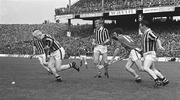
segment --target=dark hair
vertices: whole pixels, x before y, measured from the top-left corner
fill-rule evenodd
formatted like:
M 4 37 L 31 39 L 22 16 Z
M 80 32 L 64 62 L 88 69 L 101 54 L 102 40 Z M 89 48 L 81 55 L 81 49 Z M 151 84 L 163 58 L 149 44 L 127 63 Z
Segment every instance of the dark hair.
M 33 33 L 34 32 L 39 29 L 33 29 Z
M 118 34 L 125 34 L 124 30 L 121 28 L 116 28 L 112 30 L 112 33 L 116 32 Z
M 141 24 L 146 26 L 149 27 L 150 27 L 150 23 L 146 20 L 142 20 L 141 23 Z

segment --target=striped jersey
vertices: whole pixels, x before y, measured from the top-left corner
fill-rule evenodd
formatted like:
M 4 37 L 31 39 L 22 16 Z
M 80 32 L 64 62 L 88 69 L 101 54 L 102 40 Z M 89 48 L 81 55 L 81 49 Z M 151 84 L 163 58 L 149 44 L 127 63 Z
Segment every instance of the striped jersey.
M 156 46 L 156 42 L 158 38 L 153 32 L 150 28 L 146 30 L 142 36 L 142 45 L 144 53 L 148 52 L 149 51 L 156 51 L 157 50 Z
M 126 48 L 133 49 L 138 48 L 138 46 L 135 42 L 130 36 L 126 35 L 118 35 L 117 40 L 118 38 L 118 40 L 121 44 L 123 47 L 128 47 Z
M 43 47 L 48 46 L 50 47 L 50 53 L 60 49 L 61 47 L 58 41 L 57 41 L 49 35 L 45 34 L 44 38 L 42 39 Z
M 96 36 L 96 40 L 97 44 L 102 44 L 108 39 L 110 39 L 110 37 L 107 29 L 103 27 L 98 28 L 100 29 L 95 29 L 95 31 L 94 31 Z
M 33 46 L 35 46 L 36 50 L 36 54 L 44 54 L 45 53 L 44 50 L 42 43 L 40 40 L 33 38 Z

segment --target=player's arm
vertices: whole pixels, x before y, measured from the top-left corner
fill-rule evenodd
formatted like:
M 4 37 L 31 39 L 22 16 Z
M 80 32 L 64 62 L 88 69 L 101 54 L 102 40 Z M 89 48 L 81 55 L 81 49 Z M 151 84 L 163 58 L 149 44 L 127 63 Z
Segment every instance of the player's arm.
M 162 44 L 159 38 L 160 37 L 158 37 L 153 33 L 155 32 L 149 32 L 149 35 L 151 39 L 156 41 L 158 45 L 159 49 L 164 50 L 165 50 L 162 46 Z
M 33 55 L 37 54 L 36 53 L 36 48 L 37 47 L 33 46 Z
M 96 43 L 95 39 L 92 39 L 92 45 L 96 45 Z
M 117 56 L 120 50 L 119 48 L 116 48 L 113 54 L 113 56 L 109 63 L 110 64 L 114 61 L 116 56 Z
M 106 39 L 108 40 L 104 41 L 103 45 L 110 45 L 110 39 Z
M 30 59 L 32 59 L 36 53 L 36 51 L 35 42 L 33 38 L 33 53 L 30 57 Z
M 35 55 L 36 53 L 35 50 L 36 52 L 36 47 L 34 45 L 33 48 L 33 53 L 30 57 L 31 60 Z
M 152 40 L 156 41 L 158 45 L 159 49 L 164 50 L 165 50 L 162 46 L 160 39 L 155 35 L 153 31 L 149 31 L 148 34 L 149 34 L 149 38 Z
M 103 45 L 109 45 L 110 43 L 110 38 L 109 33 L 107 29 L 105 29 L 105 34 L 104 32 L 106 40 L 104 41 Z
M 165 50 L 164 47 L 163 47 L 161 42 L 159 38 L 158 37 L 157 42 L 159 49 L 164 50 Z
M 116 48 L 114 52 L 112 60 L 116 59 L 115 58 L 118 54 L 120 50 L 119 48 Z
M 157 40 L 158 38 L 155 34 L 154 32 L 150 31 L 149 33 L 148 31 L 149 37 L 150 38 L 153 40 Z

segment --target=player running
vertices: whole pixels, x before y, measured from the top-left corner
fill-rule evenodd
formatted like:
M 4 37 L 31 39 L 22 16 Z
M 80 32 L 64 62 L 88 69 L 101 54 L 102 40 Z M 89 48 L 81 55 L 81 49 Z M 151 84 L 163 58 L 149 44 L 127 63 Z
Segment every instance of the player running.
M 139 71 L 143 71 L 142 63 L 141 61 L 141 57 L 142 57 L 140 53 L 141 51 L 138 47 L 138 46 L 130 36 L 126 35 L 116 34 L 118 33 L 114 32 L 113 35 L 112 39 L 116 41 L 116 45 L 117 47 L 114 52 L 113 57 L 110 61 L 109 64 L 112 64 L 120 50 L 120 46 L 123 46 L 129 53 L 126 53 L 127 56 L 129 54 L 129 57 L 126 65 L 125 66 L 126 70 L 134 77 L 136 82 L 141 82 L 141 78 L 133 68 L 132 67 L 134 63 Z
M 40 62 L 40 63 L 44 69 L 45 68 L 51 75 L 53 73 L 51 71 L 48 67 L 48 62 L 46 62 L 46 58 L 44 49 L 42 45 L 42 42 L 40 41 L 35 37 L 33 37 L 33 55 L 30 56 L 30 60 L 31 59 L 35 56 L 37 57 Z
M 144 65 L 144 67 L 143 67 L 145 71 L 149 73 L 150 76 L 154 79 L 155 83 L 155 87 L 164 86 L 168 84 L 169 82 L 162 74 L 160 71 L 155 68 L 154 63 L 156 60 L 157 62 L 156 51 L 157 51 L 156 44 L 158 44 L 159 49 L 164 50 L 166 50 L 162 47 L 160 39 L 156 36 L 154 32 L 149 28 L 149 22 L 144 20 L 142 22 L 141 20 L 140 26 L 140 28 L 139 26 L 141 33 L 142 31 L 142 44 L 141 44 L 143 48 Z
M 56 72 L 61 71 L 71 68 L 73 68 L 79 72 L 79 68 L 77 67 L 75 62 L 70 63 L 65 65 L 62 65 L 62 59 L 64 59 L 65 53 L 65 51 L 63 47 L 59 46 L 58 42 L 56 40 L 49 36 L 45 34 L 41 34 L 43 33 L 39 30 L 36 30 L 31 34 L 39 40 L 42 41 L 42 45 L 45 51 L 48 51 L 46 52 L 45 52 L 47 56 L 47 58 L 49 58 L 48 62 L 48 66 L 52 72 L 55 77 L 57 81 L 61 82 L 62 80 L 61 76 Z

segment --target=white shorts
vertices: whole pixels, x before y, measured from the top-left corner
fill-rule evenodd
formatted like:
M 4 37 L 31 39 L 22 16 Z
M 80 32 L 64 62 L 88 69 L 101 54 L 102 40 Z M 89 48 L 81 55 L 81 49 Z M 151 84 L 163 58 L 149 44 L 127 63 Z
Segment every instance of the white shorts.
M 44 65 L 46 62 L 46 58 L 45 54 L 39 54 L 41 55 L 36 55 L 36 56 L 40 62 L 41 65 Z
M 141 56 L 136 50 L 132 49 L 130 52 L 129 59 L 133 61 L 140 60 L 141 60 Z
M 146 60 L 157 61 L 156 54 L 156 52 L 154 51 L 151 51 L 147 52 L 143 54 L 144 58 L 144 60 Z
M 97 52 L 101 54 L 107 53 L 107 46 L 99 45 L 97 45 L 94 49 L 94 53 L 98 53 Z
M 61 49 L 55 51 L 50 54 L 50 57 L 54 57 L 52 58 L 60 60 L 64 59 L 65 55 L 65 51 L 63 47 L 59 48 Z

